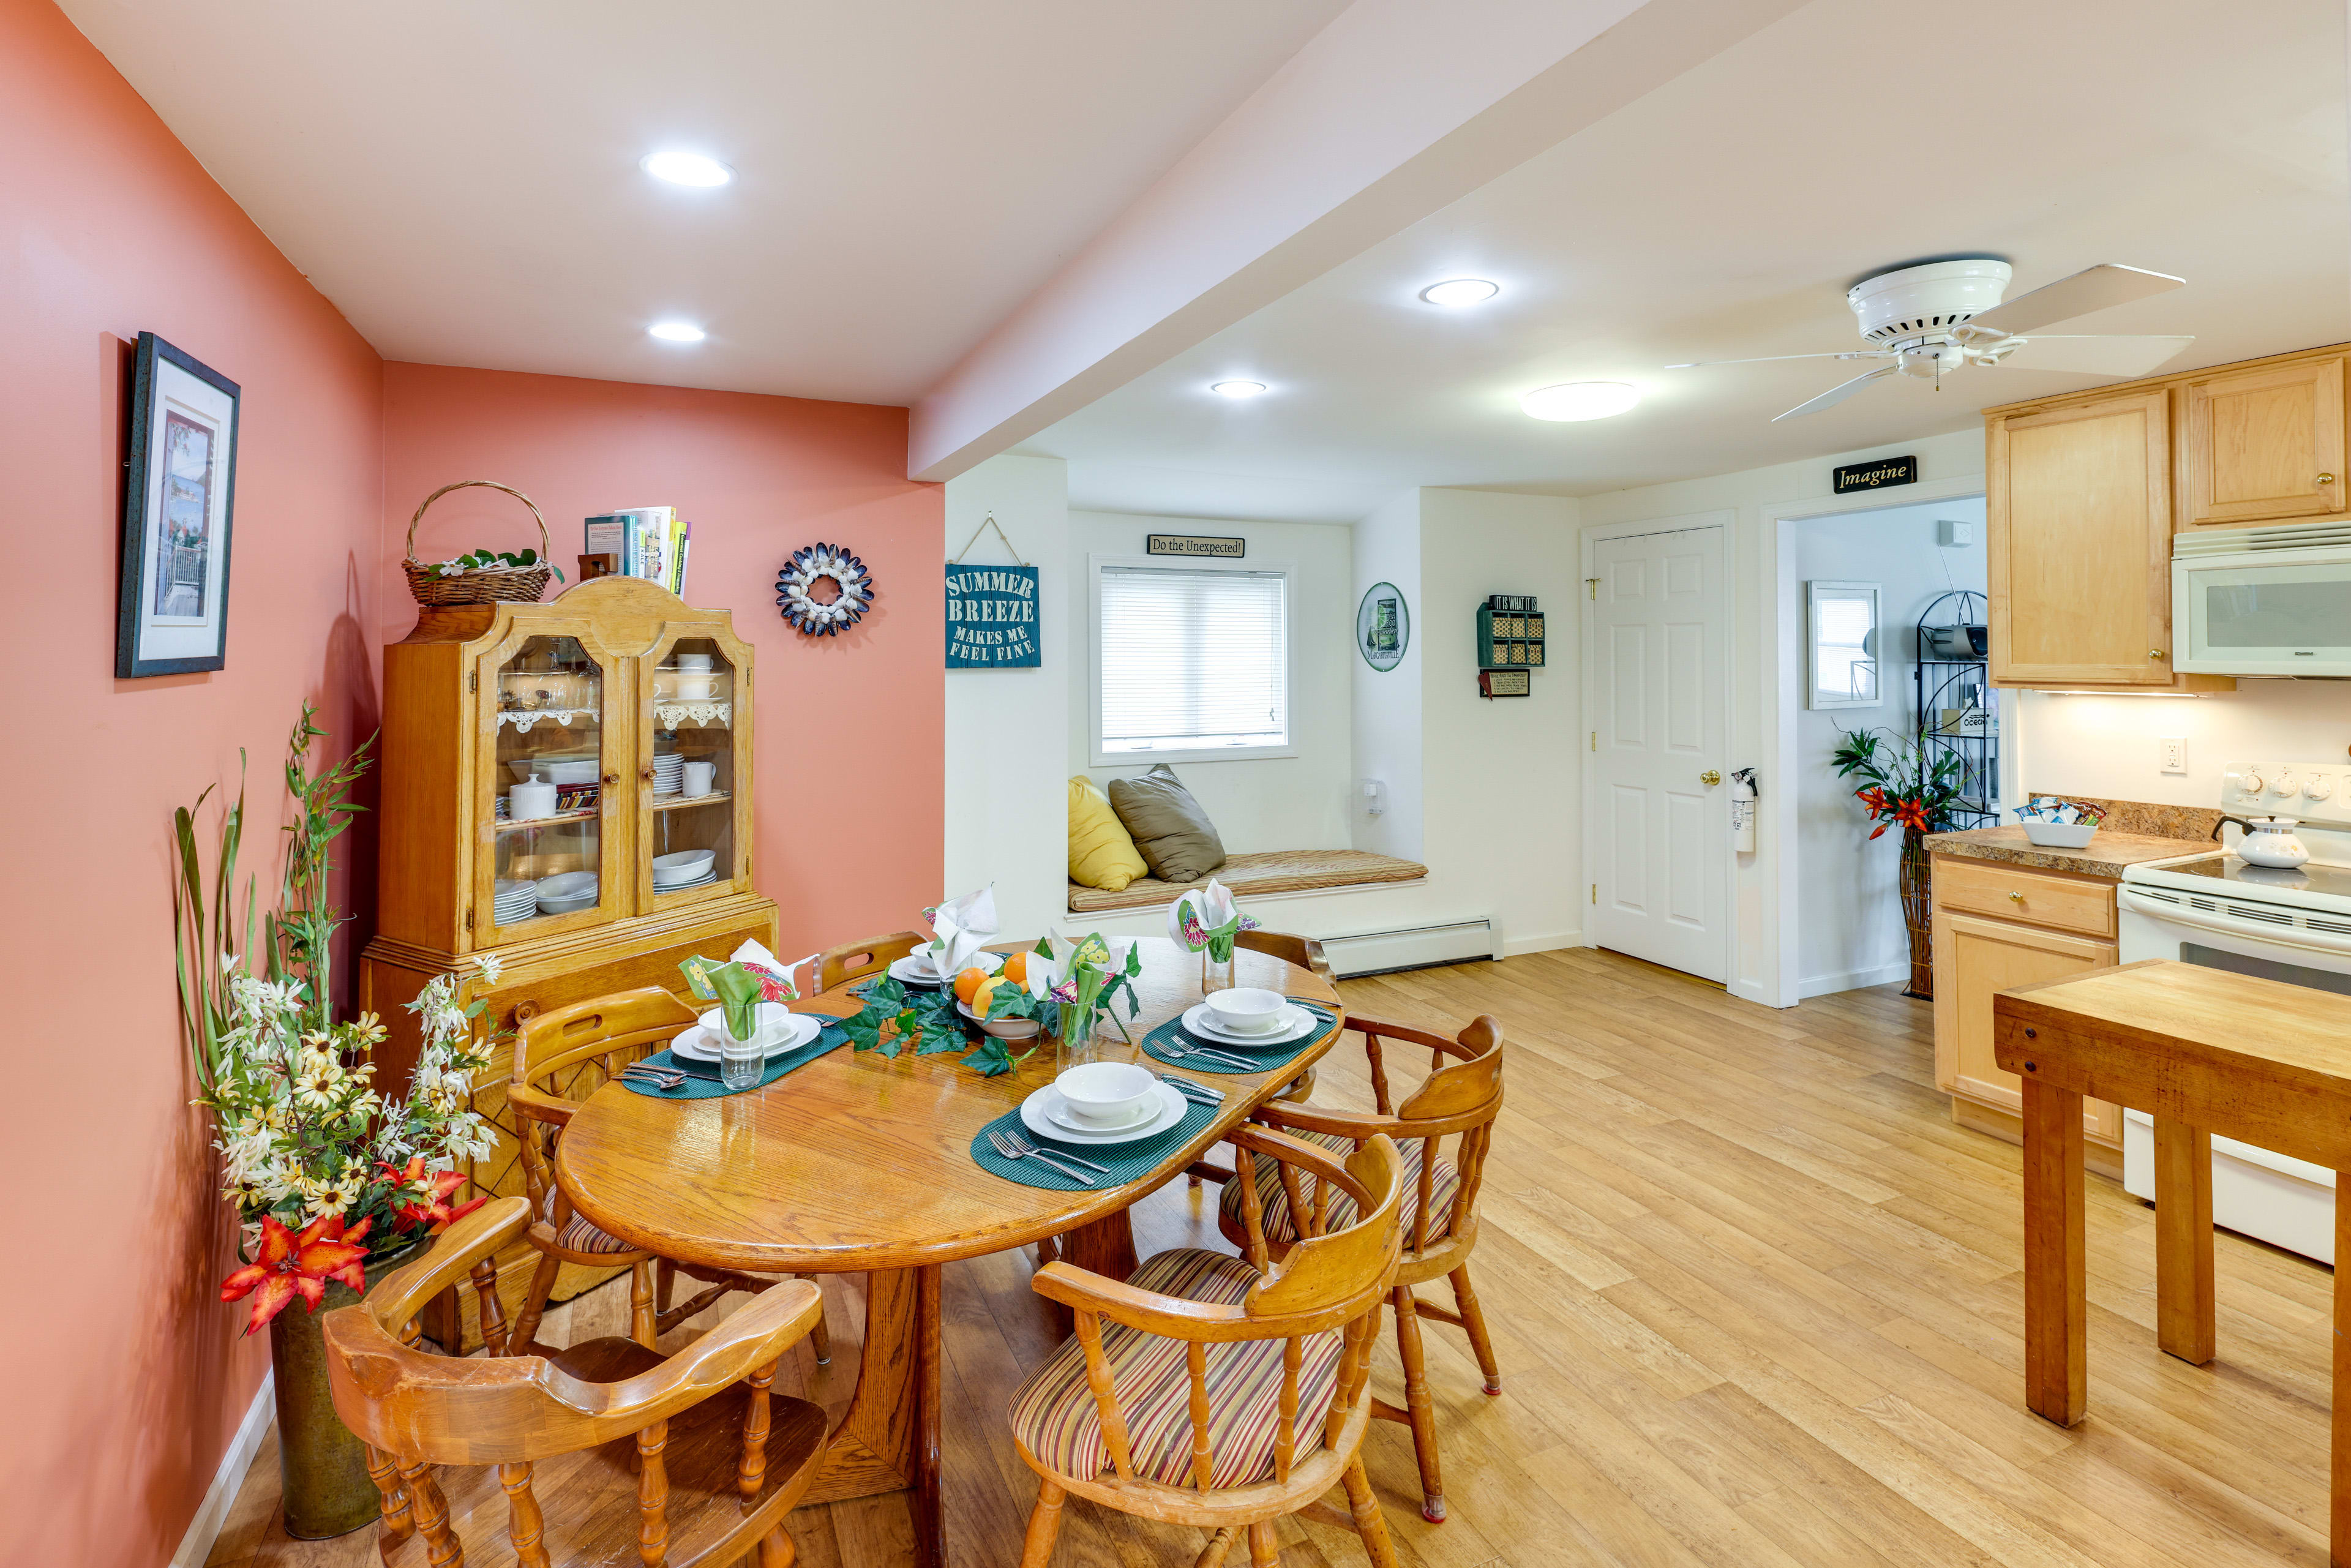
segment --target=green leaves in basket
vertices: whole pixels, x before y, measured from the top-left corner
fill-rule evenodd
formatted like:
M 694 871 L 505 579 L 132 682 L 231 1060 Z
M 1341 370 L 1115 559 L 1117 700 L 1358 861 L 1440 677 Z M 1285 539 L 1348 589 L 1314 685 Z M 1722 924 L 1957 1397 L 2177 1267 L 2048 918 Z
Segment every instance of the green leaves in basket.
M 442 575 L 454 575 L 457 572 L 496 568 L 524 569 L 545 564 L 559 580 L 568 580 L 560 570 L 551 560 L 542 563 L 535 549 L 528 549 L 513 552 L 495 551 L 486 549 L 477 549 L 439 563 Z

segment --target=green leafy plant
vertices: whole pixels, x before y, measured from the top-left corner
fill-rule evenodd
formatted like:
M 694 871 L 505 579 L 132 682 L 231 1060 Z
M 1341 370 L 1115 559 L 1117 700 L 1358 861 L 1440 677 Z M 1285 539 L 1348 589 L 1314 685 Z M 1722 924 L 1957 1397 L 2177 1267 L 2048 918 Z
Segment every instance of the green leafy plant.
M 524 569 L 542 564 L 540 559 L 533 548 L 509 552 L 494 551 L 485 548 L 472 550 L 437 563 L 435 569 L 441 576 L 455 576 L 466 571 L 496 568 Z M 559 580 L 568 580 L 560 569 L 550 560 L 546 563 Z
M 247 877 L 242 925 L 234 915 L 236 869 L 245 809 L 243 773 L 245 756 L 240 749 L 240 788 L 235 803 L 225 805 L 215 847 L 209 916 L 205 898 L 206 879 L 196 835 L 196 820 L 214 787 L 207 786 L 193 808 L 178 808 L 174 813 L 174 846 L 179 873 L 173 887 L 173 932 L 181 1022 L 199 1093 L 211 1094 L 220 1080 L 223 1040 L 233 1027 L 230 977 L 246 973 L 244 956 L 253 951 L 256 878 Z M 269 946 L 275 946 L 273 916 Z
M 1841 779 L 1863 780 L 1854 794 L 1877 826 L 1867 837 L 1874 841 L 1892 826 L 1901 826 L 1907 835 L 1946 831 L 1953 823 L 1952 807 L 1959 799 L 1964 778 L 1960 759 L 1953 753 L 1926 747 L 1918 737 L 1901 736 L 1887 728 L 1845 731 L 1839 729 L 1839 742 L 1832 753 L 1831 765 Z
M 298 809 L 297 821 L 285 829 L 289 836 L 278 910 L 272 926 L 271 977 L 290 976 L 305 991 L 312 1028 L 326 1029 L 331 1013 L 331 944 L 335 932 L 350 918 L 334 909 L 328 893 L 333 843 L 365 808 L 351 802 L 350 793 L 373 759 L 368 755 L 375 737 L 360 743 L 343 762 L 310 768 L 310 742 L 329 734 L 314 724 L 315 706 L 306 702 L 288 738 L 284 777 Z

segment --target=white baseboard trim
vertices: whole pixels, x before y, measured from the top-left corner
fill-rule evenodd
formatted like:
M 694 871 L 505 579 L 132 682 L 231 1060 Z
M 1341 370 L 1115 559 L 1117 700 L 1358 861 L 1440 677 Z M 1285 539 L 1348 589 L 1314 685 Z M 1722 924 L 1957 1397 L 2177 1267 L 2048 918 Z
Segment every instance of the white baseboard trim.
M 1911 970 L 1907 959 L 1876 967 L 1813 977 L 1801 979 L 1798 986 L 1799 998 L 1804 998 L 1886 984 L 1907 978 Z
M 1540 936 L 1506 938 L 1502 948 L 1505 956 L 1523 955 L 1587 946 L 1583 932 L 1580 929 Z
M 264 1377 L 238 1428 L 223 1457 L 214 1481 L 170 1563 L 169 1568 L 200 1568 L 208 1557 L 249 1469 L 275 1418 L 273 1369 Z

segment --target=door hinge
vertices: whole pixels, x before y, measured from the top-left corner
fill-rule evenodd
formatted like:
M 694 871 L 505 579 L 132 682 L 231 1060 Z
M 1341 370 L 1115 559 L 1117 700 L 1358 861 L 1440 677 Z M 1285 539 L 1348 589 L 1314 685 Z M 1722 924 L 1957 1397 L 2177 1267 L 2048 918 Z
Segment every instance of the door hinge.
M 478 692 L 478 671 L 468 671 L 468 676 L 467 688 L 469 693 Z
M 1591 733 L 1591 750 L 1595 753 L 1597 749 L 1597 738 L 1596 730 Z
M 1592 601 L 1596 601 L 1596 587 L 1600 579 L 1594 577 L 1585 579 L 1588 590 L 1588 596 Z
M 473 906 L 469 905 L 465 913 L 465 929 L 470 933 L 475 929 L 475 910 Z
M 1596 906 L 1597 897 L 1597 883 L 1591 884 L 1591 903 Z

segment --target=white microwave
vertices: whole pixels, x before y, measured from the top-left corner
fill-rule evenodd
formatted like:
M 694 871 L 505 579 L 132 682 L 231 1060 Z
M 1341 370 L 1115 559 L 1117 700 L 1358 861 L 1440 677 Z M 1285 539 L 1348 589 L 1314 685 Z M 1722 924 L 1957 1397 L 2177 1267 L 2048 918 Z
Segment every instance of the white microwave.
M 2175 536 L 2172 567 L 2172 668 L 2183 672 L 2229 675 L 2351 678 L 2351 525 L 2314 524 L 2230 530 L 2201 530 Z

